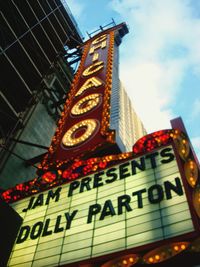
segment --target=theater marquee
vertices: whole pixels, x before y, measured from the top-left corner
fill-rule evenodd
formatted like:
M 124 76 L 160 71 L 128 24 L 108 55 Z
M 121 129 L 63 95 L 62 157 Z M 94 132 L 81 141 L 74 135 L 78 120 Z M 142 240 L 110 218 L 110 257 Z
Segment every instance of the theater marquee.
M 24 221 L 20 231 L 9 262 L 9 266 L 55 266 L 89 259 L 119 251 L 135 249 L 139 250 L 145 245 L 149 246 L 158 241 L 168 240 L 175 237 L 180 238 L 187 234 L 196 231 L 187 199 L 187 192 L 179 170 L 173 147 L 169 145 L 155 151 L 119 164 L 64 185 L 22 200 L 12 204 L 13 208 L 23 217 Z

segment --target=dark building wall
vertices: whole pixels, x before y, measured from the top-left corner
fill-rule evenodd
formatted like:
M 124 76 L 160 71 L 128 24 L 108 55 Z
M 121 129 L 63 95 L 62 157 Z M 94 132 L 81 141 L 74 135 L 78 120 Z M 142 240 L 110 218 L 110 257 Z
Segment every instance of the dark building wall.
M 65 53 L 64 44 L 71 48 L 75 47 L 81 42 L 81 38 L 78 34 L 74 25 L 69 23 L 70 19 L 60 1 L 51 1 L 47 0 L 41 1 L 10 1 L 1 1 L 1 7 L 2 11 L 0 16 L 1 22 L 1 60 L 4 67 L 4 71 L 5 75 L 1 78 L 2 92 L 17 113 L 23 110 L 27 102 L 31 97 L 33 93 L 37 88 L 49 68 L 56 59 L 58 55 Z M 14 98 L 13 91 L 16 87 L 23 101 L 19 101 L 18 94 Z
M 53 134 L 55 130 L 57 120 L 60 114 L 72 81 L 74 72 L 73 65 L 71 65 L 70 50 L 75 48 L 73 55 L 73 61 L 78 62 L 80 55 L 80 51 L 76 47 L 82 43 L 82 37 L 75 21 L 69 9 L 65 8 L 60 0 L 26 0 L 22 1 L 14 0 L 9 0 L 0 2 L 0 62 L 3 72 L 0 78 L 0 187 L 6 188 L 14 186 L 14 185 L 34 178 L 36 168 L 30 166 L 26 167 L 23 161 L 19 157 L 26 160 L 36 157 L 46 151 L 33 146 L 28 146 L 12 140 L 19 140 L 26 141 L 40 145 L 49 146 Z
M 11 208 L 8 204 L 4 202 L 0 199 L 0 266 L 5 267 L 3 266 L 7 266 L 7 262 L 9 258 L 12 248 L 13 245 L 17 236 L 18 231 L 22 223 L 22 219 L 17 213 L 14 209 Z
M 16 156 L 17 154 L 27 160 L 42 154 L 46 152 L 46 150 L 36 147 L 30 146 L 25 144 L 17 143 L 13 143 L 12 153 L 15 153 L 16 155 L 11 154 L 7 153 L 7 159 L 1 173 L 1 186 L 5 189 L 12 187 L 16 184 L 22 183 L 28 180 L 30 180 L 36 177 L 36 171 L 37 169 L 33 166 L 26 166 L 26 162 Z M 21 133 L 18 138 L 21 140 L 37 144 L 40 144 L 47 147 L 50 145 L 51 137 L 54 133 L 56 125 L 54 120 L 48 113 L 44 105 L 40 102 L 34 106 L 32 113 L 29 120 L 28 120 L 24 129 Z

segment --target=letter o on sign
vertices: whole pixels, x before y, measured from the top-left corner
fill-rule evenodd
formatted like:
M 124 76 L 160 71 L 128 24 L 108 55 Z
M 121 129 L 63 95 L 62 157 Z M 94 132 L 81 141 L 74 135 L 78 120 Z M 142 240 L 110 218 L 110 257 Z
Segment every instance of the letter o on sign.
M 97 126 L 97 122 L 93 119 L 88 119 L 79 122 L 72 126 L 64 135 L 62 139 L 62 142 L 64 146 L 71 147 L 76 146 L 82 143 L 88 139 L 94 132 Z M 79 131 L 81 131 L 82 129 L 81 135 L 77 135 Z

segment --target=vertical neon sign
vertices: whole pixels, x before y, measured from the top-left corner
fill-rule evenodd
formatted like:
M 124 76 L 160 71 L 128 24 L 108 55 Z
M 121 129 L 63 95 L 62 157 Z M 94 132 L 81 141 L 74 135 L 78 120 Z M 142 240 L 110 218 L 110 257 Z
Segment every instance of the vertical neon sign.
M 112 85 L 112 71 L 113 65 L 114 43 L 115 32 L 124 26 L 126 24 L 122 23 L 112 28 L 102 32 L 86 42 L 84 45 L 83 54 L 79 68 L 75 76 L 71 87 L 70 94 L 66 102 L 62 116 L 58 123 L 58 127 L 52 141 L 49 152 L 42 163 L 43 167 L 56 162 L 57 166 L 62 165 L 62 163 L 74 158 L 79 158 L 87 153 L 94 151 L 101 147 L 115 143 L 115 132 L 109 129 L 110 107 L 110 101 Z

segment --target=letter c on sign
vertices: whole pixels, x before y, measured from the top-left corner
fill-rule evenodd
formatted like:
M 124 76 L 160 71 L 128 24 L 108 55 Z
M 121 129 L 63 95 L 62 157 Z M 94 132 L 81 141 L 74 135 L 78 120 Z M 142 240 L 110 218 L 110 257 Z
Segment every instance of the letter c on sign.
M 84 70 L 82 74 L 84 78 L 85 77 L 86 77 L 90 75 L 95 73 L 104 68 L 104 63 L 103 61 L 99 61 L 89 66 Z
M 94 132 L 97 126 L 97 122 L 93 119 L 86 119 L 88 120 L 83 120 L 77 123 L 70 128 L 64 135 L 62 139 L 62 142 L 64 146 L 71 147 L 76 146 L 82 143 L 88 139 Z M 80 136 L 78 135 L 79 136 L 75 135 L 82 130 L 84 130 L 83 131 Z

